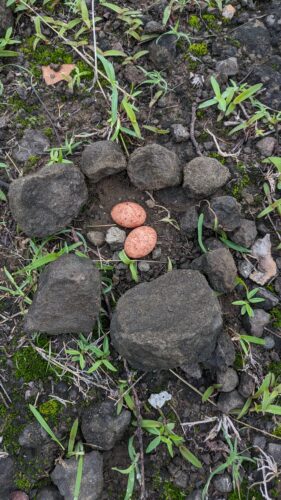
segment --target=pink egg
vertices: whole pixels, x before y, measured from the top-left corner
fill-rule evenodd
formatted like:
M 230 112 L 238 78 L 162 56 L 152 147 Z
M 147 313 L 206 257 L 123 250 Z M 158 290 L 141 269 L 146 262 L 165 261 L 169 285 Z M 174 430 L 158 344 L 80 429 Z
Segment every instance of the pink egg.
M 141 226 L 131 231 L 125 240 L 124 249 L 129 258 L 135 259 L 142 258 L 146 256 L 155 248 L 157 241 L 157 235 L 156 231 L 152 228 L 147 226 Z
M 143 225 L 146 219 L 146 213 L 144 209 L 139 204 L 132 202 L 123 202 L 114 206 L 111 212 L 111 216 L 114 222 L 119 225 L 126 228 L 135 228 Z

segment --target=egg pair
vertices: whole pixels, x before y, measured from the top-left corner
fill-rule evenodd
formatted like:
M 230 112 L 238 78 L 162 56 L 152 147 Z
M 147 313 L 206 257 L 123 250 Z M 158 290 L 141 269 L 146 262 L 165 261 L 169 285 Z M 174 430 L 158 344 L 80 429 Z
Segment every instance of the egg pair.
M 126 228 L 133 229 L 126 238 L 124 245 L 124 249 L 127 256 L 133 259 L 142 258 L 146 256 L 155 248 L 157 241 L 157 233 L 153 228 L 144 225 L 146 218 L 146 212 L 139 204 L 132 202 L 123 202 L 114 206 L 111 212 L 111 216 L 114 222 L 120 226 Z

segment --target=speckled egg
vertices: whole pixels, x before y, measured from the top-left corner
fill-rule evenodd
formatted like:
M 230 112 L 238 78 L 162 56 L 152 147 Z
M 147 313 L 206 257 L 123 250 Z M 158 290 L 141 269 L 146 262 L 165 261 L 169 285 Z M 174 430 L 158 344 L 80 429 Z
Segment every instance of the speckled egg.
M 146 213 L 144 209 L 139 204 L 132 202 L 123 202 L 114 206 L 111 212 L 111 216 L 114 222 L 119 225 L 125 228 L 135 228 L 143 225 L 146 219 Z
M 129 258 L 135 259 L 142 258 L 146 256 L 155 248 L 157 241 L 157 235 L 156 231 L 152 228 L 147 226 L 141 226 L 131 231 L 125 240 L 124 249 Z

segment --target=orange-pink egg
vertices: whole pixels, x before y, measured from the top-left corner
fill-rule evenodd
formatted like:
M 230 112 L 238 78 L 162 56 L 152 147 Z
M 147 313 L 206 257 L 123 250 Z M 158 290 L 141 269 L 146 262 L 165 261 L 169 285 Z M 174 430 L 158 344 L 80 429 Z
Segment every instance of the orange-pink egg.
M 143 225 L 146 219 L 146 213 L 144 209 L 139 204 L 132 202 L 123 202 L 114 206 L 111 212 L 111 216 L 114 222 L 119 225 L 125 228 L 135 228 Z
M 146 256 L 155 248 L 157 241 L 157 235 L 156 231 L 152 228 L 147 226 L 141 226 L 131 231 L 125 240 L 124 249 L 129 258 L 135 259 L 142 258 Z

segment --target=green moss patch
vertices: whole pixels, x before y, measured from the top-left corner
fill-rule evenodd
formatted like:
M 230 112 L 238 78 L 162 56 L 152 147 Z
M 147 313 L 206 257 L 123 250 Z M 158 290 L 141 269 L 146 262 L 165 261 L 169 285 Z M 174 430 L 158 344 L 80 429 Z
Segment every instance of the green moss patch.
M 13 360 L 15 367 L 15 372 L 16 378 L 23 378 L 24 382 L 28 382 L 32 381 L 45 379 L 52 371 L 51 367 L 48 364 L 31 346 L 20 348 L 13 356 Z
M 203 42 L 199 43 L 194 43 L 189 46 L 189 52 L 193 55 L 197 57 L 202 57 L 208 54 L 208 47 L 206 42 Z

